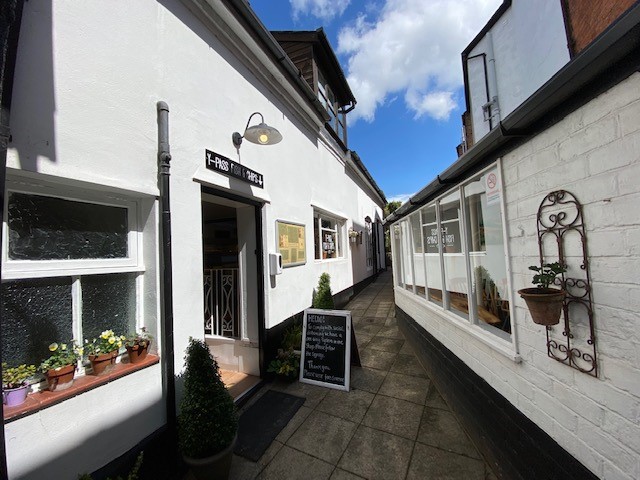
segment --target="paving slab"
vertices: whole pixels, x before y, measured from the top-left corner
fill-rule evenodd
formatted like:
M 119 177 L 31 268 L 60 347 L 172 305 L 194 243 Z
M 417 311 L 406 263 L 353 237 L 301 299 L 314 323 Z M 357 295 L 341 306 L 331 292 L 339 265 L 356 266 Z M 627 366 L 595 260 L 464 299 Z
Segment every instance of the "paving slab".
M 403 479 L 407 472 L 413 446 L 413 442 L 404 438 L 361 425 L 356 432 L 348 446 L 338 465 L 339 468 L 371 480 L 384 480 Z
M 338 468 L 336 468 L 332 474 L 330 478 L 330 480 L 360 480 L 364 478 L 354 474 Z
M 474 446 L 458 422 L 453 413 L 438 408 L 425 407 L 422 418 L 417 439 L 418 442 L 452 452 L 479 459 L 481 458 Z
M 388 327 L 384 327 L 379 330 L 376 332 L 376 336 L 377 335 L 390 338 L 400 339 L 404 339 L 404 337 L 400 331 L 399 330 L 397 326 L 392 326 Z
M 450 480 L 485 480 L 485 466 L 482 461 L 417 443 L 414 450 L 407 476 L 407 480 L 422 480 L 427 479 Z
M 362 421 L 366 412 L 374 398 L 375 394 L 364 390 L 353 389 L 349 392 L 333 390 L 329 392 L 318 406 L 316 410 L 358 423 Z
M 428 378 L 426 372 L 416 357 L 412 354 L 408 355 L 402 353 L 402 347 L 397 358 L 389 371 L 422 378 Z
M 430 407 L 450 411 L 449 407 L 436 388 L 432 383 L 430 386 L 427 394 L 427 398 L 425 404 Z
M 366 348 L 360 350 L 360 355 L 361 365 L 364 367 L 374 368 L 387 371 L 390 369 L 394 362 L 397 355 L 396 353 L 388 352 Z
M 366 367 L 352 367 L 350 385 L 353 390 L 362 390 L 373 393 L 377 393 L 387 374 L 387 372 L 383 370 L 374 369 Z
M 279 433 L 276 437 L 277 441 L 284 443 L 291 437 L 304 421 L 311 413 L 313 409 L 302 405 L 293 417 L 288 423 Z
M 428 379 L 393 372 L 389 372 L 384 381 L 378 393 L 384 395 L 412 402 L 417 404 L 424 405 L 430 383 Z
M 374 399 L 365 416 L 362 423 L 367 426 L 403 437 L 411 440 L 415 440 L 420 426 L 420 420 L 422 416 L 423 406 L 403 400 L 384 396 L 378 394 Z
M 389 352 L 394 353 L 398 353 L 404 344 L 404 340 L 389 338 L 378 336 L 374 336 L 367 345 L 367 348 Z
M 319 459 L 284 445 L 279 451 L 274 458 L 265 468 L 257 478 L 261 480 L 280 480 L 284 479 L 315 480 L 324 480 L 329 478 L 334 468 L 334 466 Z

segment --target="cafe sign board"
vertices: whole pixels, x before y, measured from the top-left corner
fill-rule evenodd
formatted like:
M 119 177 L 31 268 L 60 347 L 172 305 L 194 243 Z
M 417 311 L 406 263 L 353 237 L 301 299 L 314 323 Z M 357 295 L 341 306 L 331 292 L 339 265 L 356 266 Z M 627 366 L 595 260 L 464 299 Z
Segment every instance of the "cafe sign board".
M 220 173 L 224 175 L 238 179 L 263 189 L 264 182 L 263 175 L 240 164 L 226 157 L 206 149 L 205 152 L 205 165 L 207 169 Z
M 351 327 L 351 311 L 312 309 L 304 310 L 302 348 L 299 378 L 300 382 L 341 390 L 349 391 L 351 356 Z

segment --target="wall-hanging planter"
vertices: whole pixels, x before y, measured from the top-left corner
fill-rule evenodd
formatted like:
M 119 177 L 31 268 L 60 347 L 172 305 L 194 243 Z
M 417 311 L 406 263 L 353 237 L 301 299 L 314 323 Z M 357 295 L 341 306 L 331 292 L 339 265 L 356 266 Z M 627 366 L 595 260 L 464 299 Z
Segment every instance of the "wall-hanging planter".
M 563 290 L 548 288 L 527 288 L 517 291 L 525 301 L 532 317 L 533 321 L 537 324 L 547 326 L 558 324 L 561 316 L 566 292 Z

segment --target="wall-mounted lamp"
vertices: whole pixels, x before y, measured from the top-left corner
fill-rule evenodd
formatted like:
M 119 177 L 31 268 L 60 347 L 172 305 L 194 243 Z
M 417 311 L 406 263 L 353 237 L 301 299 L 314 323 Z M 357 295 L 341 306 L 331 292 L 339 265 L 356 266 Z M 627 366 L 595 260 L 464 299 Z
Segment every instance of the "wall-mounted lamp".
M 243 136 L 238 132 L 234 132 L 232 135 L 232 140 L 235 147 L 239 149 L 243 138 L 253 143 L 261 145 L 271 145 L 279 143 L 282 139 L 282 136 L 278 130 L 264 123 L 264 119 L 261 113 L 255 111 L 249 118 Z M 253 116 L 258 115 L 262 118 L 260 124 L 249 127 L 249 124 Z

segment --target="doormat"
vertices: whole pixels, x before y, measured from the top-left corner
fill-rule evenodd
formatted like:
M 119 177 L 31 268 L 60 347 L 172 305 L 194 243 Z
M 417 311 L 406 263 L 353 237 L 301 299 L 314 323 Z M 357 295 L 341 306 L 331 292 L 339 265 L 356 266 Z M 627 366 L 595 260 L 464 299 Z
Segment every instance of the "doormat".
M 273 390 L 269 390 L 241 415 L 239 419 L 238 439 L 234 452 L 235 453 L 255 462 L 260 458 L 279 433 L 287 424 L 303 404 L 306 399 Z

